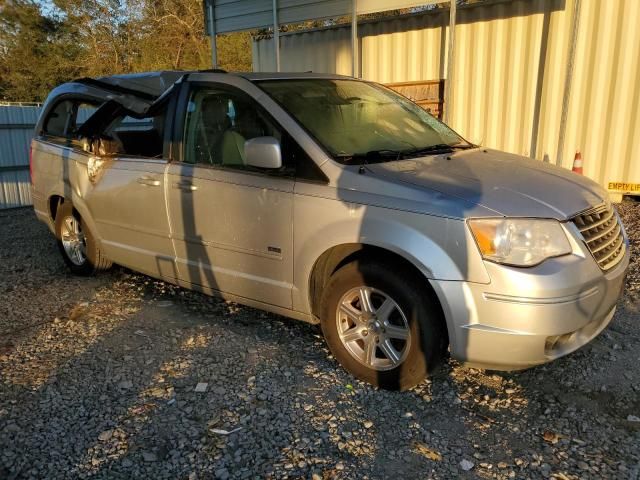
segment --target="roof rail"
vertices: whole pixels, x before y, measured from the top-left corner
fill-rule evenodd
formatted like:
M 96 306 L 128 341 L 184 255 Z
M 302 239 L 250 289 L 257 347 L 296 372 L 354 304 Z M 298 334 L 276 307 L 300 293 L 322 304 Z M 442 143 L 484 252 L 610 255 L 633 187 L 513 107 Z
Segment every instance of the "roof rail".
M 197 72 L 204 73 L 229 73 L 225 70 L 220 68 L 214 68 L 210 69 L 206 69 L 200 70 Z

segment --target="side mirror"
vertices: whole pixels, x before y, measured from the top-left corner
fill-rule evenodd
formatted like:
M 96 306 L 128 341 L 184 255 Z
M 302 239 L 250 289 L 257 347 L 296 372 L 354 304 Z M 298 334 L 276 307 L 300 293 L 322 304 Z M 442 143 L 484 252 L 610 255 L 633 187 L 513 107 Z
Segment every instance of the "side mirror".
M 276 138 L 268 136 L 258 137 L 245 141 L 244 146 L 245 151 L 246 165 L 267 169 L 279 169 L 282 165 L 282 159 L 280 145 Z

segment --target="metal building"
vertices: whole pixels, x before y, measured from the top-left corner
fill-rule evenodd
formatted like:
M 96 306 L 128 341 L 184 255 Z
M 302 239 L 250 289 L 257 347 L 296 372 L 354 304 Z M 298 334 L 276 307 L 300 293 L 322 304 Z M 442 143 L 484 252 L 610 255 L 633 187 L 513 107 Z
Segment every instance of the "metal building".
M 40 107 L 36 106 L 12 105 L 0 105 L 0 209 L 31 205 L 31 200 L 29 166 L 29 149 L 35 125 L 40 112 Z
M 640 134 L 640 0 L 488 0 L 456 8 L 456 3 L 440 0 L 204 0 L 206 20 L 212 40 L 212 62 L 216 64 L 215 34 L 270 26 L 274 35 L 256 40 L 253 47 L 253 71 L 277 70 L 340 73 L 389 84 L 411 96 L 415 85 L 435 87 L 437 99 L 416 99 L 440 115 L 443 108 L 447 122 L 470 141 L 571 168 L 575 152 L 581 150 L 585 174 L 602 184 L 615 196 L 640 193 L 640 162 L 635 161 L 635 146 Z M 27 151 L 38 114 L 38 107 L 0 107 L 0 209 L 31 204 Z M 351 15 L 351 24 L 280 34 L 281 24 L 346 15 Z M 405 16 L 369 22 L 357 22 L 358 15 L 398 8 L 417 7 L 437 3 L 450 4 L 452 8 L 439 8 Z
M 640 135 L 640 1 L 634 0 L 495 0 L 459 7 L 455 16 L 454 51 L 448 52 L 451 19 L 448 9 L 438 9 L 418 14 L 359 24 L 355 66 L 362 78 L 385 83 L 444 79 L 450 97 L 444 106 L 448 123 L 469 140 L 491 147 L 529 156 L 570 168 L 577 150 L 582 152 L 585 173 L 615 194 L 640 194 L 640 162 L 635 161 L 635 148 Z M 284 71 L 309 71 L 352 75 L 351 25 L 280 34 L 280 69 Z M 273 39 L 263 38 L 253 43 L 253 68 L 257 71 L 276 70 Z

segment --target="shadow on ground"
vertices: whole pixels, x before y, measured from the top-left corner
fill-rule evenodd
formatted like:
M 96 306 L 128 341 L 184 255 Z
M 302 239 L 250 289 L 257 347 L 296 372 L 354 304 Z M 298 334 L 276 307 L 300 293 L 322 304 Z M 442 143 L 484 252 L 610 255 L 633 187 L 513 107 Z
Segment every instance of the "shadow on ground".
M 405 393 L 377 391 L 348 376 L 329 355 L 318 328 L 190 292 L 120 269 L 87 281 L 66 275 L 51 239 L 28 210 L 2 214 L 3 225 L 0 237 L 1 344 L 0 357 L 0 478 L 50 477 L 148 478 L 310 478 L 314 473 L 323 478 L 455 478 L 574 478 L 636 478 L 640 467 L 640 424 L 626 419 L 640 415 L 638 359 L 640 326 L 635 292 L 624 297 L 612 326 L 590 346 L 552 364 L 516 374 L 466 370 L 451 362 L 434 378 Z M 198 383 L 208 383 L 205 392 L 193 391 Z

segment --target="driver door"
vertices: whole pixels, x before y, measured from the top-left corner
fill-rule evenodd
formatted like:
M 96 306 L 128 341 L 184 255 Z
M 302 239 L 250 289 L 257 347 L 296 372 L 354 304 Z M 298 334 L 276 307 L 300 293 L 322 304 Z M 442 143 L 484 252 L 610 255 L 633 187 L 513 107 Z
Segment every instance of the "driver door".
M 183 121 L 176 121 L 182 151 L 178 153 L 179 161 L 170 162 L 166 176 L 169 213 L 179 278 L 185 282 L 268 304 L 290 308 L 293 277 L 293 199 L 294 177 L 288 164 L 278 171 L 253 168 L 245 164 L 244 142 L 255 137 L 272 136 L 282 141 L 282 131 L 256 101 L 241 89 L 219 84 L 185 85 L 186 105 Z

